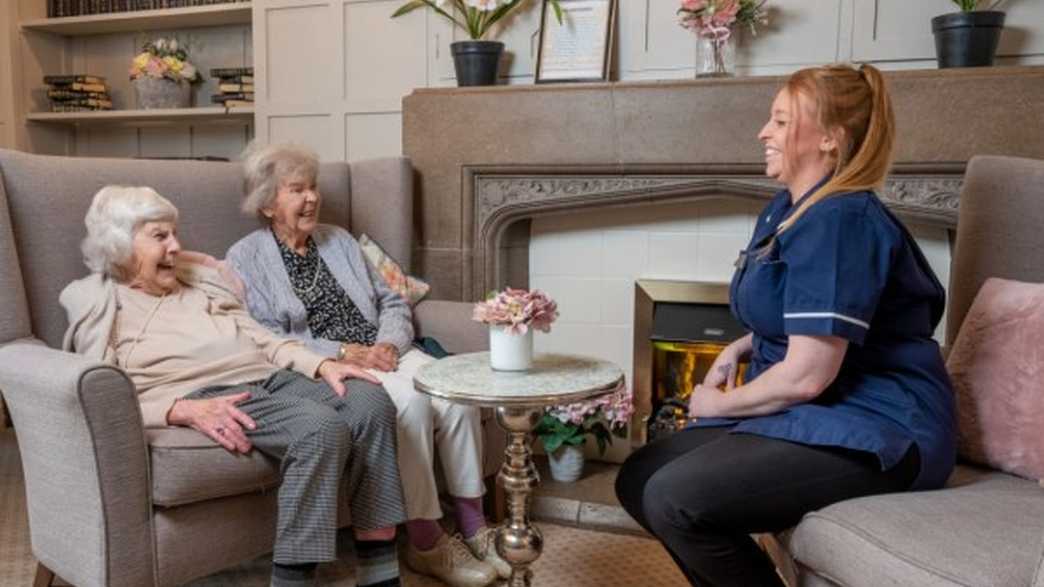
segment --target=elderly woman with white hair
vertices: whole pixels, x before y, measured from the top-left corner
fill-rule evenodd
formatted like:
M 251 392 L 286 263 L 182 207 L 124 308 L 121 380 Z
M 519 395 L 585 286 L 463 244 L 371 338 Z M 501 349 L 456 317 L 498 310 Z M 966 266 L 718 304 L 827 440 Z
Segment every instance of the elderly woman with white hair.
M 321 198 L 317 188 L 318 158 L 309 148 L 288 144 L 252 147 L 244 156 L 246 196 L 242 205 L 244 212 L 258 217 L 264 225 L 232 246 L 225 257 L 246 284 L 246 303 L 253 317 L 279 335 L 300 339 L 311 349 L 342 364 L 365 368 L 382 382 L 397 407 L 399 448 L 398 459 L 408 515 L 407 564 L 419 573 L 435 576 L 456 587 L 480 587 L 510 575 L 510 566 L 498 556 L 493 545 L 495 532 L 485 524 L 481 498 L 483 494 L 480 414 L 477 408 L 431 398 L 414 390 L 412 378 L 420 366 L 434 359 L 411 345 L 414 334 L 410 307 L 405 299 L 387 286 L 365 257 L 358 243 L 344 228 L 318 223 Z M 434 471 L 434 456 L 437 449 L 448 491 L 454 500 L 457 527 L 464 539 L 446 534 L 438 522 L 442 516 Z
M 339 490 L 342 477 L 346 480 L 360 562 L 359 585 L 399 586 L 393 539 L 396 525 L 405 519 L 399 474 L 395 466 L 396 442 L 395 407 L 373 376 L 357 366 L 328 359 L 306 348 L 301 342 L 276 336 L 250 318 L 212 258 L 196 253 L 183 255 L 177 236 L 178 210 L 151 188 L 106 186 L 96 194 L 86 216 L 87 236 L 81 248 L 92 274 L 67 286 L 59 297 L 70 323 L 64 347 L 122 367 L 137 389 L 145 427 L 184 426 L 195 428 L 231 452 L 244 453 L 254 448 L 281 461 L 283 482 L 279 488 L 277 526 L 273 557 L 272 586 L 295 586 L 313 583 L 317 563 L 335 559 Z

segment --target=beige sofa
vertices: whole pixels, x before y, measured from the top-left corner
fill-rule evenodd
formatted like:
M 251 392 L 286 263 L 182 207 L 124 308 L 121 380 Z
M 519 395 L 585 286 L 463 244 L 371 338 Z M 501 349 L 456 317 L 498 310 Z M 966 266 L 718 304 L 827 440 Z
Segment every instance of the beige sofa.
M 180 234 L 184 247 L 222 256 L 228 246 L 257 225 L 237 212 L 242 180 L 238 166 L 230 163 L 44 157 L 0 150 L 0 365 L 0 385 L 12 417 L 24 467 L 33 555 L 41 562 L 39 577 L 46 584 L 49 570 L 79 587 L 176 585 L 257 556 L 272 549 L 278 468 L 273 461 L 257 453 L 235 457 L 190 428 L 144 429 L 133 386 L 119 369 L 57 350 L 66 324 L 56 299 L 63 286 L 86 273 L 78 248 L 84 233 L 83 218 L 93 193 L 105 184 L 150 185 L 172 200 L 181 211 Z M 324 221 L 346 226 L 355 234 L 368 233 L 408 268 L 413 236 L 412 171 L 407 160 L 399 158 L 355 163 L 324 163 L 320 175 Z M 425 301 L 416 308 L 418 333 L 436 337 L 448 350 L 459 352 L 486 348 L 485 330 L 471 321 L 468 304 Z M 504 445 L 504 436 L 487 417 L 485 475 L 495 473 Z M 349 512 L 343 511 L 342 523 L 349 523 Z
M 806 515 L 797 527 L 766 542 L 791 585 L 866 587 L 899 586 L 1044 587 L 1044 490 L 1037 482 L 986 469 L 960 464 L 944 490 L 886 495 L 848 500 Z M 969 163 L 963 187 L 951 275 L 947 325 L 947 345 L 952 344 L 970 305 L 986 277 L 996 277 L 1037 283 L 1044 282 L 1044 161 L 998 157 L 976 157 Z

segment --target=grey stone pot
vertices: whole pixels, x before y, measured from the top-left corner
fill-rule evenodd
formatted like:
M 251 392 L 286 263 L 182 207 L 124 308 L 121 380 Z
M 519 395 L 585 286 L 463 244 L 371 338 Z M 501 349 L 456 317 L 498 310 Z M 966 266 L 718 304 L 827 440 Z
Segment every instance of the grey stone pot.
M 160 109 L 183 108 L 191 107 L 191 85 L 187 82 L 177 82 L 167 79 L 158 79 L 145 76 L 132 80 L 138 97 L 138 104 L 140 109 Z

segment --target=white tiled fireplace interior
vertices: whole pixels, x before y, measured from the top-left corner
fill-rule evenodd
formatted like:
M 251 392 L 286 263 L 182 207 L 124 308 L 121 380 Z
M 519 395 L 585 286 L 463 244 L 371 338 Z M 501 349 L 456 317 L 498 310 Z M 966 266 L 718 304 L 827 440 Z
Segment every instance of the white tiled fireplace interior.
M 577 211 L 532 219 L 529 253 L 529 286 L 544 291 L 559 303 L 560 316 L 548 334 L 537 333 L 535 344 L 536 352 L 577 352 L 612 361 L 623 368 L 630 383 L 633 360 L 634 286 L 637 279 L 663 279 L 729 283 L 737 253 L 748 244 L 756 218 L 766 201 L 728 197 L 689 202 Z M 943 285 L 949 284 L 950 251 L 946 228 L 907 223 Z M 616 439 L 605 460 L 620 461 L 630 452 L 627 440 Z M 944 321 L 935 335 L 942 341 Z M 596 456 L 592 446 L 588 446 L 589 456 Z

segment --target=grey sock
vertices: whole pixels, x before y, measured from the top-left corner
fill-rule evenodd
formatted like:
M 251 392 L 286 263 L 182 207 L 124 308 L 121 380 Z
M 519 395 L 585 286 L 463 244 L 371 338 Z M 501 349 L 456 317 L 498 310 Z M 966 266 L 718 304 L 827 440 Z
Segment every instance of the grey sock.
M 358 562 L 358 574 L 357 583 L 358 587 L 398 587 L 400 583 L 398 562 L 395 541 L 366 541 L 355 539 L 355 549 Z
M 273 563 L 271 579 L 271 587 L 313 587 L 315 584 L 316 571 L 317 563 L 289 564 L 285 564 Z

